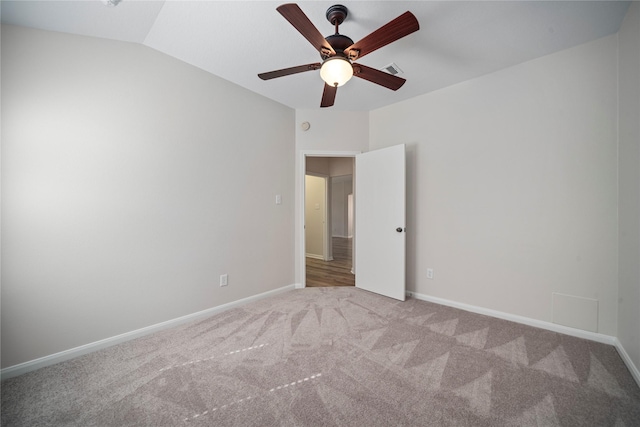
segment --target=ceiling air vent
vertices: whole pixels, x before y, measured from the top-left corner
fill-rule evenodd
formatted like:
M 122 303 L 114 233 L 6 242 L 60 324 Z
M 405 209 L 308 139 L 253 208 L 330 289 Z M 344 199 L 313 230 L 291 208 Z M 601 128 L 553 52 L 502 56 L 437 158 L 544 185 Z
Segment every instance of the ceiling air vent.
M 392 63 L 380 69 L 380 71 L 386 72 L 392 75 L 396 75 L 401 74 L 404 72 L 394 63 Z

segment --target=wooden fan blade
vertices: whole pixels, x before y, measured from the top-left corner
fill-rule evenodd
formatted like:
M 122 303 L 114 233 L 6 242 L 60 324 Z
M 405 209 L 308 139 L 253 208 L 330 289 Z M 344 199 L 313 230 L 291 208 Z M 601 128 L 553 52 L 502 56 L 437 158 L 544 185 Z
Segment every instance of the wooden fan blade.
M 359 41 L 348 47 L 345 52 L 348 56 L 351 52 L 358 51 L 357 58 L 360 58 L 380 48 L 412 33 L 419 30 L 419 24 L 416 18 L 411 12 L 408 11 L 373 32 Z
M 407 80 L 376 69 L 359 64 L 353 64 L 354 72 L 354 76 L 361 78 L 393 90 L 398 90 Z
M 279 6 L 276 10 L 288 21 L 313 45 L 315 49 L 322 53 L 323 49 L 331 55 L 335 55 L 335 51 L 304 13 L 297 4 L 292 3 Z
M 334 105 L 334 103 L 337 91 L 337 86 L 331 86 L 325 83 L 323 94 L 322 96 L 321 107 L 329 107 Z
M 316 70 L 321 67 L 321 63 L 311 63 L 313 64 L 302 65 L 268 72 L 257 74 L 263 80 L 267 80 L 284 76 L 290 75 L 307 71 Z

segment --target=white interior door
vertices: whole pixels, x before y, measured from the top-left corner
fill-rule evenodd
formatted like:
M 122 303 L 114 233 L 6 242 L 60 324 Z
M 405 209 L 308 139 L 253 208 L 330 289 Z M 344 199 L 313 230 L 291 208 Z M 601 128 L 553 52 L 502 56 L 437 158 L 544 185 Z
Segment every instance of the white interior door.
M 403 301 L 406 295 L 405 266 L 405 145 L 400 145 L 356 155 L 355 188 L 355 247 L 356 287 Z

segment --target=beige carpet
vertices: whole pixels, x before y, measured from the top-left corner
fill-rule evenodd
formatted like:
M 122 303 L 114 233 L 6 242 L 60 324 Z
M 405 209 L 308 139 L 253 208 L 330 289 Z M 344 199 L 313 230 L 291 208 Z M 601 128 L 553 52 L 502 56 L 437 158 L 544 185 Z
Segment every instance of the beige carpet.
M 148 336 L 4 381 L 2 385 L 1 426 L 410 426 L 640 426 L 640 390 L 613 347 L 417 300 L 398 302 L 353 288 L 306 288 L 243 306 L 200 321 Z

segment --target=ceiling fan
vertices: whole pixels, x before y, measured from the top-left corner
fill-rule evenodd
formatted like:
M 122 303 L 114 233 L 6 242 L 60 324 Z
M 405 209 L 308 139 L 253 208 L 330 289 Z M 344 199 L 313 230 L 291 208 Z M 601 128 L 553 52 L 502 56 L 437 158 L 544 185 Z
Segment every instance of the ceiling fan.
M 353 76 L 367 80 L 395 91 L 403 85 L 406 80 L 388 73 L 353 62 L 378 49 L 412 33 L 419 30 L 419 24 L 415 16 L 410 12 L 406 12 L 368 35 L 355 44 L 351 38 L 338 33 L 339 25 L 347 18 L 348 10 L 344 5 L 335 5 L 328 8 L 326 14 L 326 18 L 335 28 L 335 34 L 325 37 L 321 34 L 296 3 L 280 5 L 276 10 L 300 32 L 313 46 L 321 54 L 322 62 L 308 64 L 257 74 L 263 80 L 267 80 L 303 72 L 320 69 L 320 74 L 325 83 L 320 107 L 330 107 L 334 104 L 337 88 L 345 83 Z

